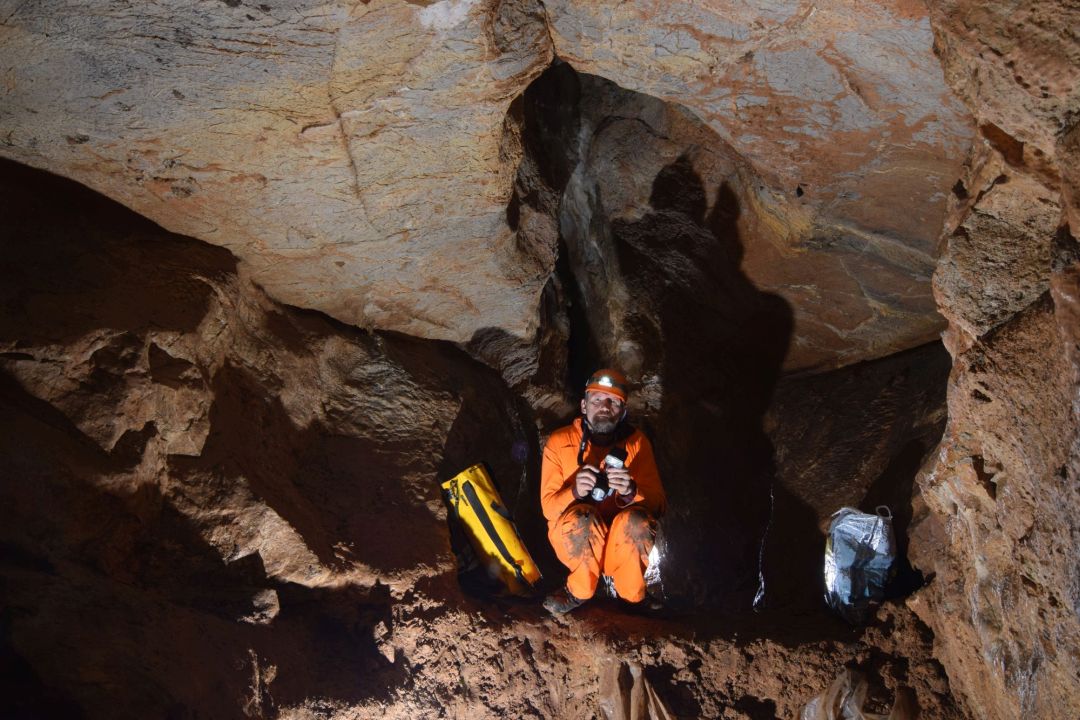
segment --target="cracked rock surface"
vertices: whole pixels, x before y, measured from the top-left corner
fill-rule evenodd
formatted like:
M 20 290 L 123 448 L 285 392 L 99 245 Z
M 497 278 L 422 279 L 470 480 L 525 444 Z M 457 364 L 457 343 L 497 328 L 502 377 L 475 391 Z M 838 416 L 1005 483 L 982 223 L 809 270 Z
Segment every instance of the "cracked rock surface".
M 174 231 L 229 248 L 272 298 L 356 325 L 466 343 L 492 328 L 531 343 L 541 327 L 541 294 L 555 262 L 507 222 L 522 146 L 510 105 L 557 56 L 579 69 L 684 108 L 741 157 L 754 174 L 751 191 L 776 236 L 755 241 L 761 253 L 784 261 L 808 255 L 848 266 L 849 280 L 833 289 L 806 287 L 788 277 L 779 291 L 795 306 L 798 344 L 826 347 L 796 367 L 846 364 L 926 343 L 941 327 L 927 290 L 946 199 L 972 135 L 965 113 L 942 80 L 926 15 L 906 3 L 867 6 L 854 3 L 572 3 L 511 0 L 255 2 L 43 5 L 10 1 L 0 5 L 0 60 L 7 69 L 0 123 L 2 155 L 76 179 Z M 853 334 L 823 308 L 849 305 L 851 318 L 891 317 Z M 892 273 L 905 282 L 877 285 L 875 278 Z
M 436 481 L 483 457 L 553 588 L 559 579 L 536 502 L 540 435 L 527 419 L 531 408 L 493 371 L 447 343 L 363 331 L 270 300 L 243 274 L 227 251 L 165 231 L 73 183 L 4 162 L 0 195 L 12 202 L 0 249 L 7 260 L 0 325 L 0 546 L 3 550 L 0 654 L 5 664 L 0 714 L 19 717 L 248 717 L 252 718 L 589 717 L 600 703 L 606 666 L 632 659 L 678 716 L 738 718 L 794 714 L 847 664 L 867 674 L 875 702 L 915 701 L 931 718 L 962 718 L 923 622 L 901 604 L 884 607 L 872 628 L 850 629 L 778 581 L 765 614 L 748 616 L 720 609 L 707 594 L 693 599 L 703 577 L 729 585 L 746 581 L 716 536 L 695 538 L 702 553 L 674 552 L 666 571 L 670 592 L 688 597 L 665 618 L 643 618 L 601 599 L 558 622 L 538 603 L 472 597 L 458 584 Z M 923 411 L 886 392 L 877 401 L 882 419 L 863 435 L 869 454 L 854 446 L 844 452 L 873 479 Z M 919 373 L 922 352 L 862 369 L 854 383 L 870 397 Z M 681 509 L 667 522 L 675 549 L 680 525 L 701 526 L 692 509 L 717 498 L 671 475 L 672 496 Z M 798 415 L 807 398 L 825 399 L 844 378 L 835 374 L 781 390 L 778 415 Z M 789 529 L 783 515 L 773 547 L 779 555 L 822 539 L 813 521 Z M 788 454 L 810 458 L 814 444 L 797 425 L 769 432 Z M 829 503 L 812 483 L 792 490 L 804 501 Z M 866 490 L 855 482 L 830 496 L 856 503 Z M 702 575 L 697 562 L 717 558 L 729 562 Z M 769 586 L 794 566 L 777 561 Z M 756 533 L 727 538 L 756 548 Z
M 1080 50 L 1080 9 L 1073 0 L 882 2 L 564 2 L 560 0 L 238 0 L 162 2 L 0 2 L 0 424 L 1 715 L 20 717 L 589 717 L 598 712 L 605 668 L 631 661 L 678 717 L 792 718 L 845 667 L 867 675 L 873 713 L 904 703 L 926 718 L 1080 717 Z M 607 363 L 625 367 L 635 384 L 631 416 L 652 437 L 672 505 L 662 527 L 670 616 L 645 619 L 601 600 L 558 622 L 531 603 L 475 597 L 459 586 L 437 482 L 480 460 L 487 461 L 551 590 L 562 581 L 535 501 L 544 434 L 572 416 L 583 375 Z M 865 628 L 849 628 L 822 611 L 819 573 L 825 527 L 838 506 L 891 506 L 905 558 L 888 601 Z M 745 613 L 764 579 L 763 614 Z
M 913 561 L 935 580 L 908 603 L 934 630 L 937 653 L 974 716 L 1007 718 L 1073 716 L 1080 712 L 1080 564 L 1080 523 L 1080 389 L 1078 372 L 1076 299 L 1078 271 L 1076 169 L 1080 45 L 1069 31 L 1080 19 L 1075 3 L 1025 2 L 1011 9 L 935 1 L 929 4 L 946 76 L 979 122 L 982 139 L 961 178 L 946 227 L 947 246 L 934 278 L 935 295 L 949 326 L 944 339 L 954 359 L 948 392 L 948 424 L 936 457 L 918 478 L 922 503 L 912 536 Z

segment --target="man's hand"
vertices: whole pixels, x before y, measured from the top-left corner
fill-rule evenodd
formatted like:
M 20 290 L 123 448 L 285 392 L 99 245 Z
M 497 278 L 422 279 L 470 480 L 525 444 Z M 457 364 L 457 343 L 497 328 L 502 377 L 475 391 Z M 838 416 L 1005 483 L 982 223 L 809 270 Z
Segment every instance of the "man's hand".
M 610 487 L 623 496 L 633 496 L 636 492 L 636 484 L 629 472 L 626 468 L 608 468 L 607 474 Z
M 591 465 L 584 465 L 579 470 L 575 478 L 575 494 L 578 499 L 585 499 L 596 485 L 599 468 Z

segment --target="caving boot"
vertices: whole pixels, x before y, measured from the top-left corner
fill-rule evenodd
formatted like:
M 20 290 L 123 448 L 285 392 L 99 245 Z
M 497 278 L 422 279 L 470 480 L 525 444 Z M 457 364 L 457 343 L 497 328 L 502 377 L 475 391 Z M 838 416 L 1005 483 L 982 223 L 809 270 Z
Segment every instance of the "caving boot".
M 544 608 L 553 615 L 560 616 L 565 614 L 584 604 L 585 600 L 579 599 L 572 594 L 565 588 L 560 590 L 547 596 L 543 602 Z
M 668 609 L 662 598 L 652 594 L 647 594 L 643 600 L 636 602 L 623 601 L 623 606 L 627 612 L 636 615 L 647 617 L 657 618 L 665 616 Z

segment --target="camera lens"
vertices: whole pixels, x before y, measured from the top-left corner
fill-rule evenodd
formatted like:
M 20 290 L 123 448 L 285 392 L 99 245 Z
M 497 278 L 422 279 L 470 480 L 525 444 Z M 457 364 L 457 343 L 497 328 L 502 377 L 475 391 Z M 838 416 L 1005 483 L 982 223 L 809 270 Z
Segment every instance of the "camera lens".
M 601 502 L 607 497 L 609 486 L 607 476 L 605 472 L 600 472 L 597 477 L 597 481 L 590 493 L 590 495 L 594 502 Z

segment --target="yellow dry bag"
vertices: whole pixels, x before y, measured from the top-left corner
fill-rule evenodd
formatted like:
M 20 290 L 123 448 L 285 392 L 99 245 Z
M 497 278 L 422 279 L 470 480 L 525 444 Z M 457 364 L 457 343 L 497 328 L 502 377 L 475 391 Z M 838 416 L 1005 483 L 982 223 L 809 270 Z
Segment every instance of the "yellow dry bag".
M 510 515 L 484 466 L 477 463 L 441 485 L 450 514 L 456 517 L 476 554 L 490 576 L 498 581 L 511 592 L 518 595 L 528 595 L 541 577 L 539 570 L 521 539 Z

